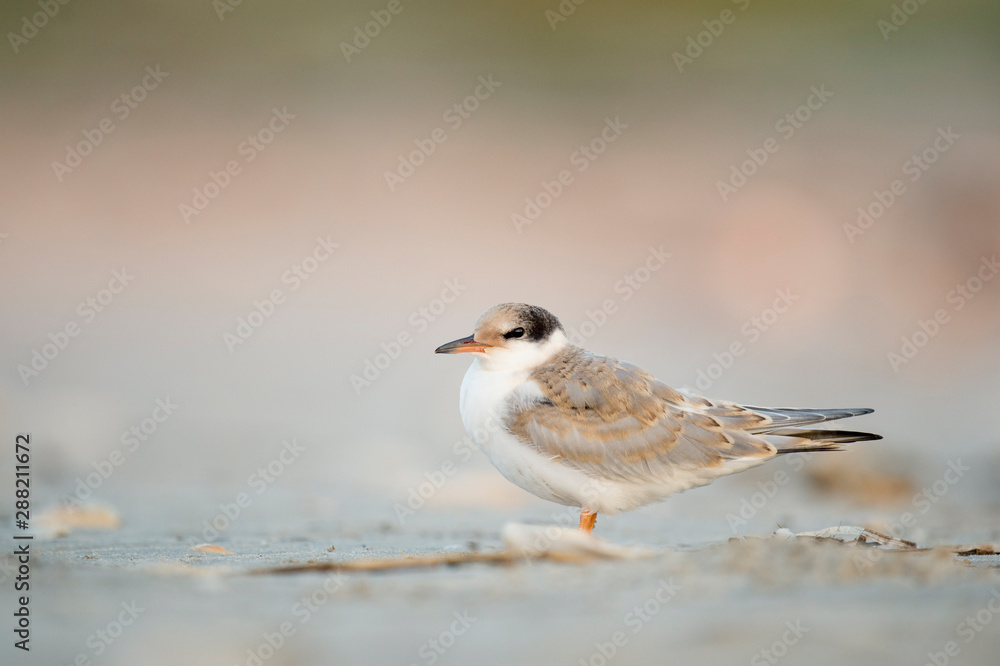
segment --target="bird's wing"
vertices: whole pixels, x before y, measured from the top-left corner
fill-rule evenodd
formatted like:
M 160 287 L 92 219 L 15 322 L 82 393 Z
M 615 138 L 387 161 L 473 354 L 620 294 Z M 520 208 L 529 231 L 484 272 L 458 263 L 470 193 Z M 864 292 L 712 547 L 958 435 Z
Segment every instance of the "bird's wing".
M 661 480 L 683 470 L 719 467 L 719 475 L 727 473 L 721 469 L 727 461 L 765 459 L 775 456 L 777 448 L 756 432 L 774 423 L 772 417 L 732 403 L 716 402 L 678 392 L 636 366 L 573 348 L 534 372 L 531 378 L 541 391 L 538 399 L 512 406 L 504 424 L 519 440 L 546 456 L 598 478 L 628 480 Z

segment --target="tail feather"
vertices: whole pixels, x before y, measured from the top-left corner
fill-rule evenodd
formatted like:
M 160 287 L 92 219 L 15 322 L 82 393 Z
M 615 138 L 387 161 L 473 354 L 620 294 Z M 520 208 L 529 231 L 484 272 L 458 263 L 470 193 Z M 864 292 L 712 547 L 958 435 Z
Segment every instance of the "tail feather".
M 780 429 L 814 424 L 868 414 L 875 410 L 868 408 L 820 409 L 802 409 L 766 408 L 747 406 L 746 408 L 769 419 L 769 421 L 752 429 L 751 432 L 765 434 Z
M 816 429 L 808 430 L 793 428 L 785 428 L 767 432 L 765 438 L 776 447 L 778 454 L 793 453 L 800 453 L 814 451 L 835 451 L 844 450 L 844 445 L 856 442 L 882 440 L 881 436 L 877 434 L 857 431 Z

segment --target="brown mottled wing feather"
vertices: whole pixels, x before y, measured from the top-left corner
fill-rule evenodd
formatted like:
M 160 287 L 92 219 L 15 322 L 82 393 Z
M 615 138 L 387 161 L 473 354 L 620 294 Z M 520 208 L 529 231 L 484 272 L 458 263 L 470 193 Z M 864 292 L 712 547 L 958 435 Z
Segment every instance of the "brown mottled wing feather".
M 772 419 L 731 403 L 720 403 L 679 393 L 636 366 L 571 347 L 548 364 L 536 370 L 531 378 L 540 386 L 543 400 L 514 408 L 504 425 L 519 439 L 545 456 L 556 459 L 598 478 L 655 481 L 682 470 L 718 467 L 730 460 L 752 458 L 766 459 L 776 454 L 775 447 L 749 430 L 766 426 Z

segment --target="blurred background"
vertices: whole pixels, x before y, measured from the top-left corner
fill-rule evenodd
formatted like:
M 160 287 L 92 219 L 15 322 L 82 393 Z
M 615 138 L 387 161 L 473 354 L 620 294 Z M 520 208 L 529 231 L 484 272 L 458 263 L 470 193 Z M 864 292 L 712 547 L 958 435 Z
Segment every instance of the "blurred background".
M 1000 240 L 1000 5 L 976 2 L 557 2 L 162 0 L 11 0 L 0 9 L 5 44 L 0 50 L 0 437 L 7 452 L 18 432 L 33 435 L 36 663 L 255 663 L 250 653 L 320 577 L 210 577 L 198 562 L 231 565 L 496 547 L 506 521 L 573 522 L 576 517 L 509 484 L 464 441 L 457 396 L 468 359 L 433 355 L 435 346 L 469 334 L 482 311 L 499 302 L 524 301 L 551 309 L 584 347 L 639 364 L 669 384 L 744 403 L 780 407 L 875 407 L 849 426 L 886 436 L 847 453 L 775 462 L 597 525 L 605 539 L 682 550 L 741 536 L 862 524 L 928 545 L 999 542 Z M 815 631 L 788 659 L 812 663 L 923 661 L 954 637 L 956 623 L 989 600 L 977 572 L 952 566 L 944 579 L 921 574 L 851 585 L 794 574 L 806 561 L 823 574 L 857 570 L 824 559 L 764 551 L 745 572 L 744 551 L 732 546 L 630 567 L 516 567 L 353 578 L 325 613 L 268 664 L 408 662 L 464 608 L 483 619 L 442 663 L 550 663 L 603 663 L 590 644 L 622 628 L 623 612 L 649 599 L 658 578 L 676 577 L 684 591 L 619 662 L 729 663 L 751 659 L 800 618 Z M 100 659 L 91 633 L 119 616 L 122 601 L 134 600 L 149 613 Z M 998 643 L 995 622 L 989 636 L 962 650 L 965 663 L 993 663 Z M 119 530 L 90 533 L 52 509 L 66 502 L 97 507 L 83 522 Z M 225 557 L 190 552 L 207 540 L 236 552 Z M 10 526 L 14 499 L 5 482 L 0 515 Z M 3 455 L 0 476 L 12 479 L 13 455 Z M 4 588 L 13 559 L 2 558 Z
M 917 3 L 674 2 L 270 2 L 229 0 L 47 3 L 17 0 L 2 5 L 0 212 L 0 401 L 3 442 L 32 433 L 35 508 L 74 498 L 107 506 L 130 534 L 170 534 L 189 543 L 204 541 L 209 522 L 242 491 L 254 501 L 216 541 L 281 525 L 472 526 L 494 536 L 505 520 L 549 520 L 559 510 L 507 483 L 481 455 L 467 455 L 457 395 L 467 359 L 433 355 L 435 346 L 470 333 L 478 315 L 497 302 L 522 301 L 547 307 L 588 348 L 639 364 L 670 384 L 745 403 L 787 407 L 875 407 L 876 413 L 850 425 L 886 438 L 791 470 L 786 491 L 736 525 L 729 519 L 777 470 L 765 466 L 600 525 L 645 542 L 671 546 L 711 542 L 776 528 L 818 529 L 843 522 L 890 526 L 907 509 L 919 518 L 900 535 L 927 543 L 997 539 L 1000 286 L 995 263 L 1000 242 L 999 6 L 969 1 Z M 12 493 L 2 493 L 0 514 L 12 515 Z M 954 464 L 970 469 L 940 486 Z M 2 457 L 0 475 L 11 478 L 13 459 Z

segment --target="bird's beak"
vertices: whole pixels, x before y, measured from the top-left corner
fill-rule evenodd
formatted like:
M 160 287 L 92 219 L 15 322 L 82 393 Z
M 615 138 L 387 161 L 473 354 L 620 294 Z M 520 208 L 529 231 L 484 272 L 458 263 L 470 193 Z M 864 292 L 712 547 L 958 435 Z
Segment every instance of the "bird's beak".
M 493 347 L 491 345 L 485 344 L 474 340 L 474 338 L 472 335 L 447 343 L 437 348 L 434 353 L 444 353 L 448 354 L 470 352 L 485 352 L 487 348 Z

